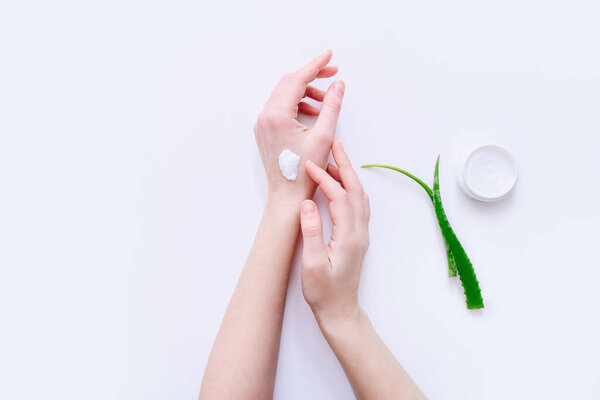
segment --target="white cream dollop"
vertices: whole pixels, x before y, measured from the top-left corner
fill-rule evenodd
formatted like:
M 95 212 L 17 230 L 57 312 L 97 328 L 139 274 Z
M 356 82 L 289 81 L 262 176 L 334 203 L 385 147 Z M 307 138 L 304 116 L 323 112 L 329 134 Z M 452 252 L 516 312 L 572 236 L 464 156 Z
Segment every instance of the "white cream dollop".
M 296 180 L 297 176 L 298 166 L 300 160 L 300 156 L 287 149 L 285 149 L 280 153 L 279 158 L 279 166 L 282 173 L 284 177 L 288 180 L 292 181 Z

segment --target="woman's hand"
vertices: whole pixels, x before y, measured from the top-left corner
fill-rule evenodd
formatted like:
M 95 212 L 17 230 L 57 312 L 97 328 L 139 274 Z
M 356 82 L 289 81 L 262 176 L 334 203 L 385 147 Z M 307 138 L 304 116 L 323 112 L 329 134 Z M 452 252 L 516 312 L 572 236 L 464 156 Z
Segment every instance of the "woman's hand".
M 338 116 L 340 111 L 345 87 L 342 81 L 333 82 L 326 93 L 309 85 L 314 79 L 332 77 L 339 69 L 335 66 L 327 66 L 332 56 L 332 52 L 328 50 L 297 71 L 284 75 L 271 94 L 257 120 L 254 129 L 256 139 L 268 179 L 269 189 L 269 196 L 300 202 L 304 199 L 312 197 L 317 186 L 307 177 L 304 168 L 305 161 L 309 159 L 321 166 L 325 166 L 335 133 Z M 279 168 L 278 159 L 281 152 L 287 149 L 300 156 L 297 178 L 294 182 L 286 180 Z M 313 129 L 309 129 L 296 119 L 299 113 L 318 117 Z M 305 96 L 323 103 L 320 110 L 302 101 Z
M 332 148 L 337 167 L 328 164 L 326 172 L 310 160 L 306 162 L 306 172 L 319 186 L 328 199 L 333 228 L 330 242 L 326 247 L 323 242 L 322 222 L 315 203 L 309 199 L 303 202 L 301 208 L 301 225 L 304 244 L 302 259 L 302 286 L 304 297 L 311 307 L 320 325 L 342 323 L 350 318 L 355 319 L 361 313 L 358 301 L 358 288 L 363 261 L 369 245 L 369 236 L 368 227 L 370 211 L 368 198 L 340 142 L 336 142 Z
M 322 222 L 315 204 L 310 200 L 303 201 L 301 208 L 301 223 L 304 246 L 302 257 L 302 288 L 305 299 L 311 307 L 324 336 L 343 368 L 357 399 L 425 400 L 424 395 L 378 336 L 367 315 L 358 305 L 358 288 L 363 261 L 369 245 L 368 225 L 369 219 L 369 201 L 355 172 L 340 142 L 335 142 L 332 149 L 338 168 L 328 164 L 326 171 L 310 161 L 306 162 L 306 172 L 320 187 L 328 199 L 333 228 L 331 240 L 326 247 L 323 243 Z

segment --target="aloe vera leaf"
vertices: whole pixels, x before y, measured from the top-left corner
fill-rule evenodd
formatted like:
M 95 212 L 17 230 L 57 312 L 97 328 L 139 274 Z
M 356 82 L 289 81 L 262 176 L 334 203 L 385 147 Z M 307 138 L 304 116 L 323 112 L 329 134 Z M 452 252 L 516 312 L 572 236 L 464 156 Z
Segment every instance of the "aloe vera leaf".
M 390 169 L 401 173 L 405 175 L 413 180 L 419 184 L 427 193 L 433 204 L 433 192 L 431 188 L 425 183 L 414 175 L 402 169 L 395 167 L 387 165 L 381 164 L 367 164 L 360 167 L 363 168 L 373 168 L 373 167 Z M 448 277 L 456 277 L 457 273 L 456 264 L 450 248 L 444 237 L 444 245 L 445 245 L 448 263 Z
M 412 174 L 406 171 L 399 168 L 387 165 L 379 164 L 369 164 L 365 165 L 362 165 L 361 168 L 370 168 L 374 167 L 390 169 L 401 173 L 407 176 L 412 179 L 416 182 L 425 190 L 432 201 L 433 201 L 433 192 L 431 188 L 425 183 L 421 180 Z
M 440 228 L 452 255 L 465 293 L 467 308 L 472 309 L 484 308 L 483 300 L 478 280 L 471 262 L 453 230 L 447 218 L 442 204 L 439 186 L 439 155 L 436 163 L 434 175 L 433 196 L 434 207 Z
M 455 260 L 451 250 L 445 238 L 444 239 L 444 243 L 446 250 L 448 262 L 448 276 L 451 277 L 456 277 L 457 275 L 457 269 Z

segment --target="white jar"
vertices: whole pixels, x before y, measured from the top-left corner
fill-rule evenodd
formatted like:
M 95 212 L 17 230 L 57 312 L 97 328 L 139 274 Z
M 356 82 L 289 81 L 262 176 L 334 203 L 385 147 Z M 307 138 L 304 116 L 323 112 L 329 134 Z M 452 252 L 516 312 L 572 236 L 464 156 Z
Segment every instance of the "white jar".
M 516 163 L 512 155 L 504 148 L 500 146 L 492 144 L 487 144 L 478 147 L 471 151 L 465 158 L 459 170 L 458 179 L 459 185 L 464 193 L 469 197 L 478 200 L 486 202 L 493 202 L 504 198 L 510 194 L 516 183 L 518 175 Z

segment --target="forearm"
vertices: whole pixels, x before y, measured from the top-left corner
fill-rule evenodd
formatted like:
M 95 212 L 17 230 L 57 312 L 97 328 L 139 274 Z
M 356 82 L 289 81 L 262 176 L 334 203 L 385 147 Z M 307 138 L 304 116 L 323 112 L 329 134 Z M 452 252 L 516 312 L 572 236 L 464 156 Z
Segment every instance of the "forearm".
M 223 320 L 206 368 L 200 396 L 201 399 L 226 398 L 262 399 L 272 397 L 278 356 L 281 331 L 289 273 L 299 229 L 299 202 L 275 199 L 270 196 L 253 245 Z
M 362 310 L 358 309 L 355 314 L 341 321 L 318 321 L 321 329 L 330 346 L 341 364 L 358 399 L 387 399 L 402 400 L 425 399 L 423 394 L 412 380 L 377 334 L 368 317 Z

